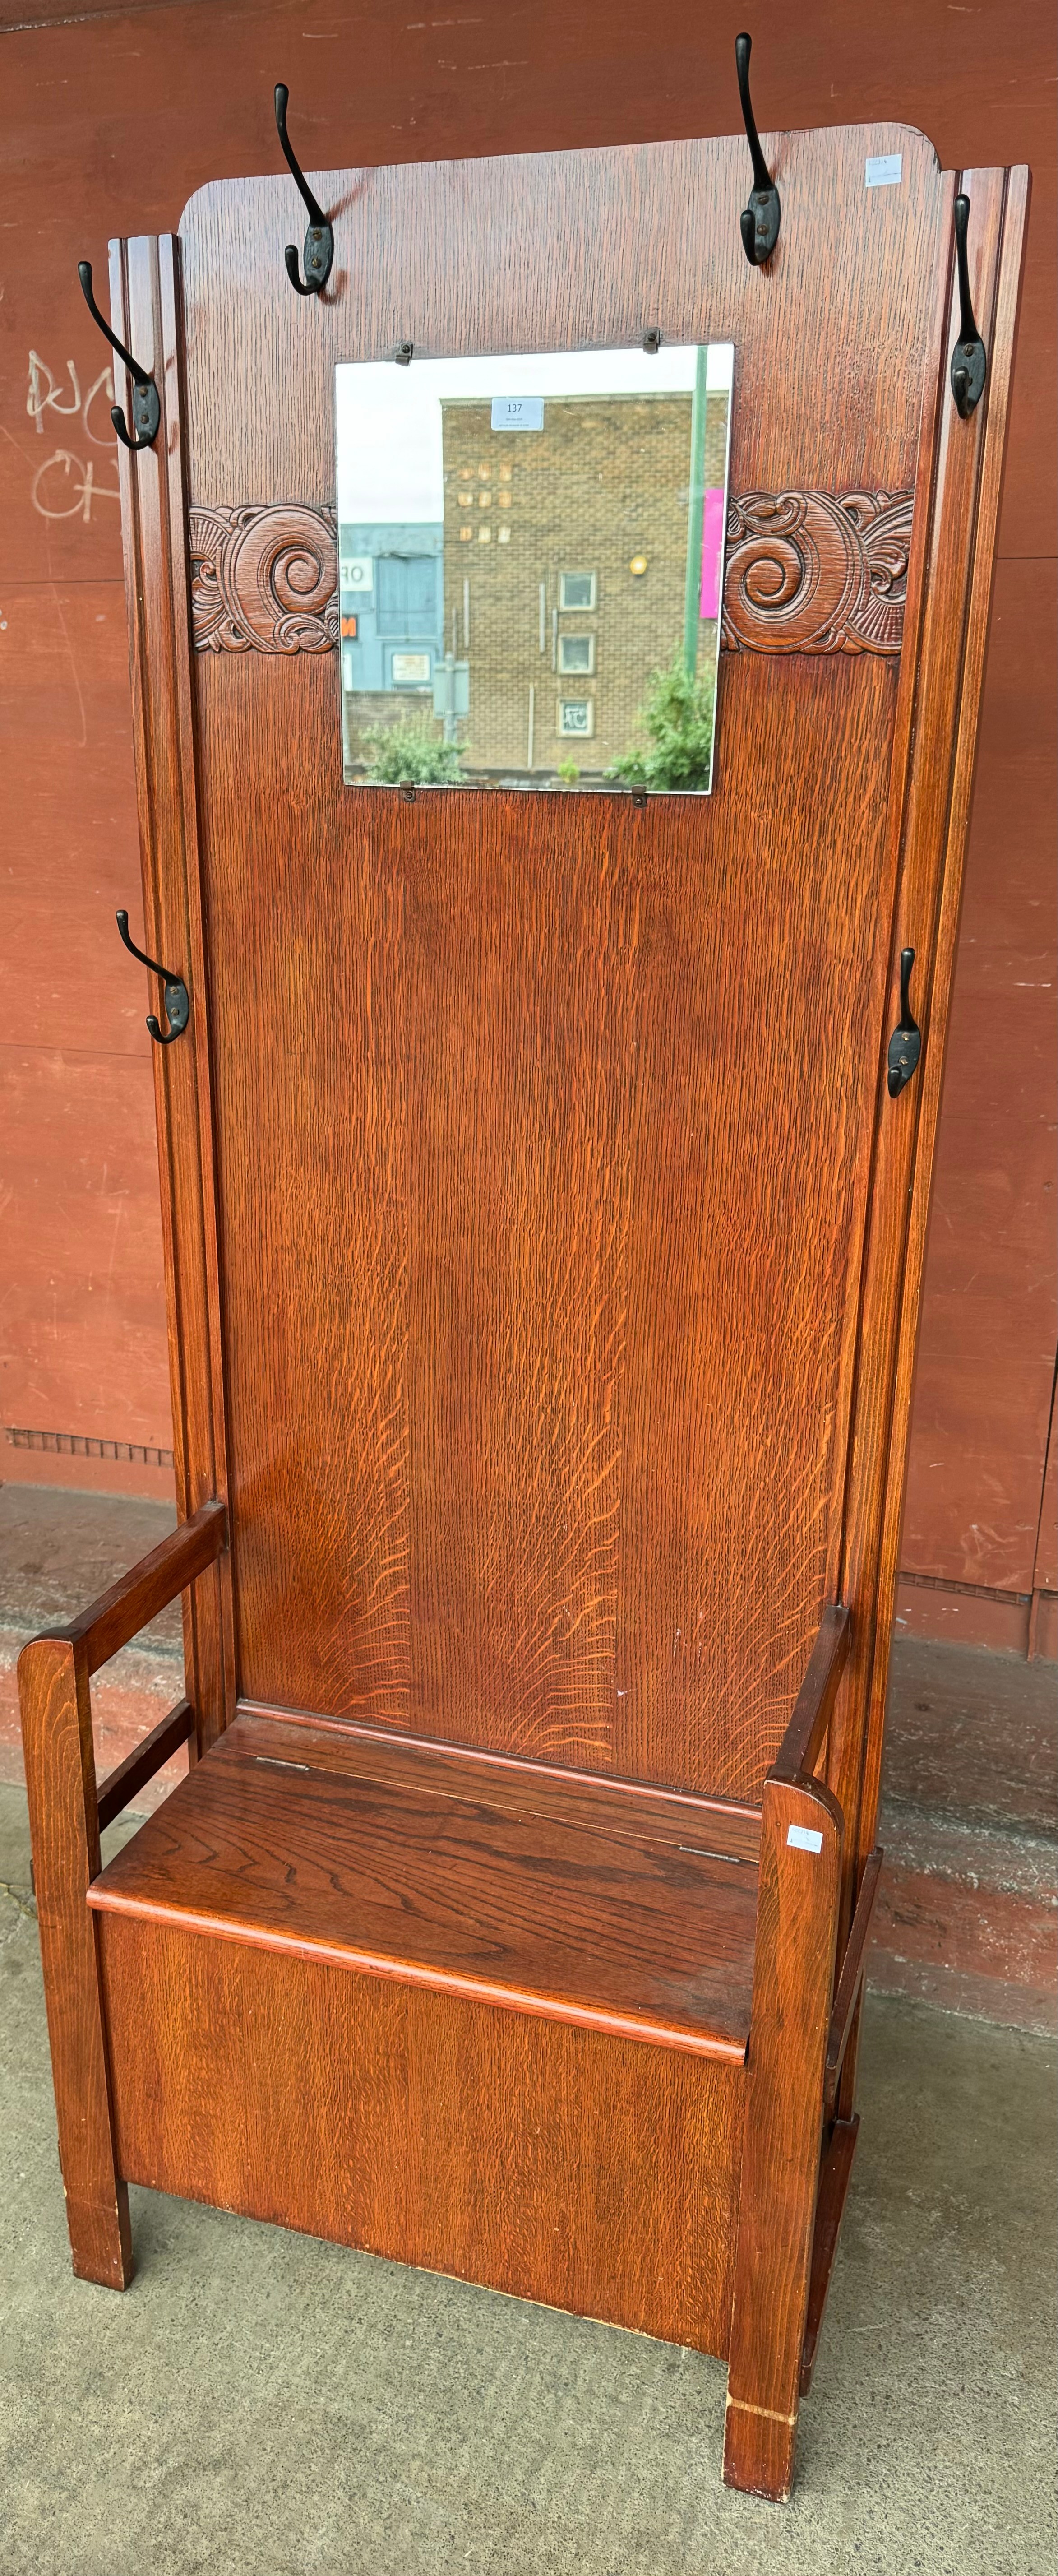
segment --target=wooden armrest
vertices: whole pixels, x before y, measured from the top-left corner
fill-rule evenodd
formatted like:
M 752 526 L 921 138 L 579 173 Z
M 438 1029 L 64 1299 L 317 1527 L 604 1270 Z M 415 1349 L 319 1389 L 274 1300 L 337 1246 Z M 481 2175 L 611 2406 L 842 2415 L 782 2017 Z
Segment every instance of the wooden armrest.
M 830 1717 L 851 1642 L 851 1622 L 848 1608 L 840 1604 L 827 1604 L 793 1712 L 769 1777 L 795 1786 L 810 1782 Z
M 136 1793 L 194 1732 L 194 1712 L 187 1698 L 181 1700 L 132 1752 L 100 1784 L 97 1795 L 98 1826 L 101 1833 L 130 1803 Z
M 193 1581 L 222 1553 L 227 1543 L 227 1512 L 221 1500 L 208 1502 L 71 1622 L 40 1632 L 42 1637 L 82 1648 L 86 1673 L 94 1673 Z
M 824 2110 L 827 2120 L 833 2116 L 844 2057 L 860 1993 L 864 1973 L 866 1946 L 884 1854 L 881 1846 L 875 1846 L 866 1862 L 836 1990 L 827 2043 L 824 2094 Z

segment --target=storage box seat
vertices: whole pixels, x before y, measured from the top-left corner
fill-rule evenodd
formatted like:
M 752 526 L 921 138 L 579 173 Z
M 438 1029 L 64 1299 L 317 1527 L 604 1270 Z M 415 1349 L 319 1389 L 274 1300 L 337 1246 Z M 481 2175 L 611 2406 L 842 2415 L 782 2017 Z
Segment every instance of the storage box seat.
M 89 1888 L 89 1905 L 303 1957 L 737 2063 L 744 2060 L 750 2021 L 760 1818 L 753 1809 L 373 1730 L 241 1709 L 227 1731 Z

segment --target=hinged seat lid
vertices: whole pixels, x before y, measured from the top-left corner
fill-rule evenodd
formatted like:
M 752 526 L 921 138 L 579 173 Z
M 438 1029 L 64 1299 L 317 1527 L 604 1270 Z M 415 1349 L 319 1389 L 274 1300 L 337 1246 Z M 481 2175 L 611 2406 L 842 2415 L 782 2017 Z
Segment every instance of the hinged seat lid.
M 752 1811 L 390 1736 L 242 1711 L 224 1736 L 88 1890 L 91 1907 L 175 1924 L 560 2020 L 737 2062 L 744 2057 L 749 2028 L 759 1821 Z

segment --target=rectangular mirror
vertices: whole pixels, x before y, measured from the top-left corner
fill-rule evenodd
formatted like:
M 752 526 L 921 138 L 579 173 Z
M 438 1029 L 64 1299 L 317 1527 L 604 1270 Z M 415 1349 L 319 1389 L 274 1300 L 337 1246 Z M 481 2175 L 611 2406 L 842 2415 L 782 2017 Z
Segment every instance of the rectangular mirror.
M 712 778 L 733 366 L 731 345 L 662 347 L 655 355 L 640 349 L 340 365 L 335 374 L 344 779 L 347 783 L 488 785 L 519 789 L 709 793 Z

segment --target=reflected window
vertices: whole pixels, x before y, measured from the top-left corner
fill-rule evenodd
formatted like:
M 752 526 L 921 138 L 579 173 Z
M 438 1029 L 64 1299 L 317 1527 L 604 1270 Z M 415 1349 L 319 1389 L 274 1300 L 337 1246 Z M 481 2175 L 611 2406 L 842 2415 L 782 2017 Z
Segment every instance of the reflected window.
M 594 572 L 581 572 L 565 571 L 560 574 L 560 607 L 563 611 L 576 610 L 594 610 L 597 603 L 597 578 Z
M 558 667 L 560 672 L 592 674 L 595 669 L 595 634 L 577 634 L 562 632 L 558 638 Z
M 564 698 L 559 701 L 557 730 L 562 737 L 588 738 L 594 734 L 594 705 L 590 700 Z
M 544 790 L 708 793 L 712 780 L 733 362 L 731 347 L 664 346 L 653 354 L 637 348 L 339 366 L 336 377 L 343 771 L 348 784 L 440 784 Z
M 432 557 L 399 557 L 382 555 L 377 565 L 377 597 L 378 631 L 382 636 L 408 638 L 431 634 L 436 624 L 437 564 Z

